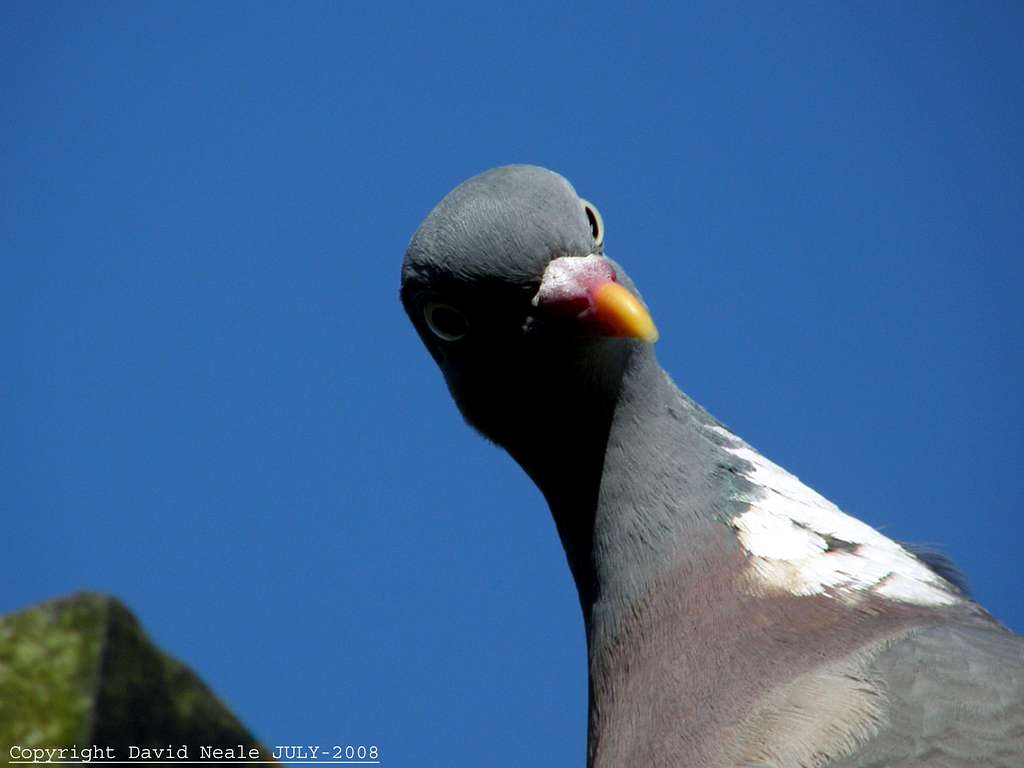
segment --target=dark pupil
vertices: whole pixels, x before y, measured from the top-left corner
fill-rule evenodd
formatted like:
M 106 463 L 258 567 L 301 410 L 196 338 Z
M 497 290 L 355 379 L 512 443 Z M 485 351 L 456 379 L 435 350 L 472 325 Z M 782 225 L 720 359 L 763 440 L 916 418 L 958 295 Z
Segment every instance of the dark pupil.
M 597 219 L 591 208 L 587 207 L 586 206 L 585 211 L 592 231 L 592 235 L 595 240 L 599 239 L 600 229 Z
M 443 307 L 436 307 L 431 314 L 431 321 L 437 330 L 444 334 L 452 336 L 458 336 L 464 334 L 466 330 L 466 323 L 461 314 L 449 308 Z

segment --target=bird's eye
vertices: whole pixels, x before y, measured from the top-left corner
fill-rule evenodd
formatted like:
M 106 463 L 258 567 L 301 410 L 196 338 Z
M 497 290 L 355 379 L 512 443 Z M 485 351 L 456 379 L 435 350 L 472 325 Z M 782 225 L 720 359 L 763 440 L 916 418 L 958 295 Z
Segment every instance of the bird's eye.
M 465 336 L 469 329 L 469 323 L 464 314 L 449 304 L 438 302 L 429 302 L 424 308 L 424 318 L 431 331 L 440 338 L 446 341 L 456 341 Z
M 587 201 L 580 199 L 591 228 L 596 248 L 600 248 L 603 244 L 604 240 L 604 227 L 602 218 L 595 206 Z

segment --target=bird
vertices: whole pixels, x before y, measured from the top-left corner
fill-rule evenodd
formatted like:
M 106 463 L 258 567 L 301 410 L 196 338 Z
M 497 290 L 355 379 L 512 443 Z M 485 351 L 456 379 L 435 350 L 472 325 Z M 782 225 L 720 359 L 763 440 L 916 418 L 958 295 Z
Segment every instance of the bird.
M 605 224 L 597 209 L 557 173 L 537 166 L 511 164 L 472 177 L 443 197 L 414 232 L 402 261 L 400 300 L 468 425 L 505 450 L 538 486 L 552 514 L 578 594 L 587 644 L 588 683 L 587 766 L 858 768 L 881 766 L 1024 766 L 1024 639 L 1003 626 L 972 599 L 959 575 L 943 556 L 897 543 L 839 508 L 749 445 L 680 390 L 654 355 L 659 331 L 638 290 L 620 264 L 605 254 Z

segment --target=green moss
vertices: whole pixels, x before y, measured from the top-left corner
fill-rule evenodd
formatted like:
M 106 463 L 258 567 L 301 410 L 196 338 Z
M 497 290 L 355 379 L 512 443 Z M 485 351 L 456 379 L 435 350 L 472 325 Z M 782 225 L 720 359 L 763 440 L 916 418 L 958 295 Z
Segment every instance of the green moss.
M 83 595 L 75 599 L 49 603 L 0 619 L 0 744 L 20 744 L 28 746 L 49 746 L 82 741 L 88 738 L 92 701 L 98 674 L 99 651 L 105 630 L 106 599 L 93 595 Z
M 83 594 L 55 601 L 0 619 L 0 745 L 5 755 L 9 746 L 50 747 L 93 744 L 112 747 L 124 759 L 128 746 L 149 747 L 188 744 L 195 755 L 199 746 L 260 746 L 246 729 L 190 669 L 155 647 L 131 612 L 113 597 L 91 594 Z

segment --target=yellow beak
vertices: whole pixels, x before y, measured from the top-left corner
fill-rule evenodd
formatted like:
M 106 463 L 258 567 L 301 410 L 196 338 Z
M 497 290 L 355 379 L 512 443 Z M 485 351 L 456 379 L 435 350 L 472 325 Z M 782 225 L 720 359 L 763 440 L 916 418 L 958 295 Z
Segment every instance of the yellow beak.
M 592 291 L 593 311 L 592 319 L 611 335 L 615 336 L 640 339 L 648 343 L 654 343 L 659 339 L 659 333 L 647 308 L 631 293 L 619 283 L 610 281 L 599 284 Z

